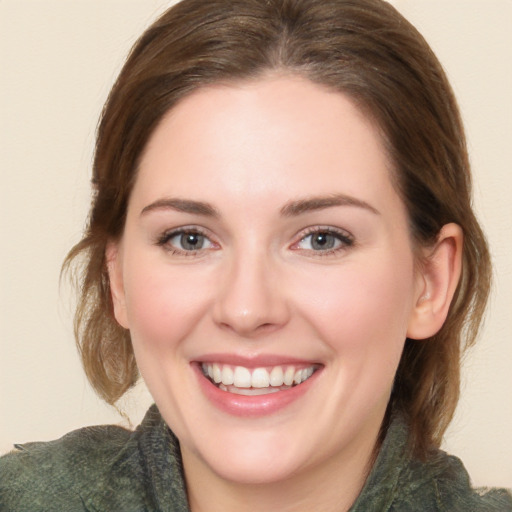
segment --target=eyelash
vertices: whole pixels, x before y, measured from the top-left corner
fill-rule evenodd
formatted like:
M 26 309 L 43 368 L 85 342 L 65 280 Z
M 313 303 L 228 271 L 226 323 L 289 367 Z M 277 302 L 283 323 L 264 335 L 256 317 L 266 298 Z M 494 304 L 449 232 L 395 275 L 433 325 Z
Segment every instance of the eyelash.
M 299 245 L 304 242 L 307 238 L 316 234 L 334 237 L 334 243 L 339 242 L 338 246 L 323 250 L 301 249 L 316 257 L 322 257 L 331 256 L 346 250 L 354 245 L 354 238 L 346 231 L 329 227 L 319 227 L 317 226 L 308 228 L 300 234 L 300 238 L 298 242 L 293 243 L 290 248 L 294 250 L 300 250 Z M 169 243 L 175 237 L 186 235 L 194 235 L 203 237 L 210 245 L 216 245 L 205 231 L 197 227 L 185 227 L 165 232 L 158 237 L 155 244 L 162 247 L 173 255 L 186 256 L 184 257 L 196 256 L 202 251 L 211 249 L 211 247 L 206 248 L 202 247 L 196 250 L 179 249 Z
M 188 257 L 197 255 L 206 249 L 202 247 L 196 250 L 192 250 L 180 249 L 170 244 L 171 240 L 176 237 L 186 235 L 195 235 L 203 237 L 211 244 L 216 245 L 211 240 L 209 235 L 204 231 L 197 227 L 186 227 L 164 232 L 161 236 L 159 236 L 156 242 L 156 246 L 161 246 L 171 254 Z
M 339 246 L 324 250 L 304 249 L 303 250 L 316 257 L 324 257 L 331 256 L 348 249 L 354 246 L 355 241 L 352 235 L 347 232 L 348 231 L 338 229 L 331 227 L 320 227 L 316 226 L 316 227 L 307 228 L 304 232 L 300 234 L 300 240 L 292 245 L 292 249 L 298 248 L 298 245 L 305 241 L 309 237 L 316 235 L 325 235 L 334 237 L 335 241 L 339 242 Z

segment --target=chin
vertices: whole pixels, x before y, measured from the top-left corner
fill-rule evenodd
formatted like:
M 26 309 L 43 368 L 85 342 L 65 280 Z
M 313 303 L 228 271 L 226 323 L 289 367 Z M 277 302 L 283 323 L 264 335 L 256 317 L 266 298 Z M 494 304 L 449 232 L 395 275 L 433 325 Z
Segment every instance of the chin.
M 210 468 L 213 473 L 224 480 L 239 484 L 269 484 L 284 481 L 298 472 L 314 457 L 314 453 L 306 453 L 306 450 L 296 450 L 303 443 L 293 442 L 290 436 L 280 433 L 278 428 L 269 432 L 241 432 L 237 433 L 232 430 L 225 436 L 220 433 L 210 432 L 210 437 L 196 443 L 190 452 L 182 442 L 182 453 L 185 460 L 193 450 L 193 456 L 200 464 Z M 217 440 L 213 444 L 212 439 Z
M 223 479 L 235 483 L 248 485 L 271 484 L 285 481 L 298 471 L 298 466 L 297 461 L 290 460 L 286 461 L 274 453 L 269 452 L 268 455 L 259 454 L 253 457 L 237 456 L 220 461 L 216 459 L 209 464 L 214 473 L 215 473 Z

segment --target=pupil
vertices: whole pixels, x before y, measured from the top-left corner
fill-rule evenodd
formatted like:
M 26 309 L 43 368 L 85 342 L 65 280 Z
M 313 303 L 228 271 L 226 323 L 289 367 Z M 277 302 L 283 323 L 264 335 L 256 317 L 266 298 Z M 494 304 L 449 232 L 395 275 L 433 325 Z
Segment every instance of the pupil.
M 333 247 L 335 241 L 333 235 L 326 233 L 317 233 L 312 240 L 312 247 L 315 249 L 329 249 Z
M 189 250 L 193 250 L 200 249 L 202 246 L 203 236 L 199 234 L 191 233 L 181 235 L 181 243 L 183 248 Z

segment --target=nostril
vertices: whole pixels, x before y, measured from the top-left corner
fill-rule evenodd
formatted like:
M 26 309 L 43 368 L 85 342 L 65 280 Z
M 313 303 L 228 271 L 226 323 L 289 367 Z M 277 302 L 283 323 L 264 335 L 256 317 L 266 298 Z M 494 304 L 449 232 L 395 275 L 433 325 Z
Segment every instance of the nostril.
M 219 322 L 218 325 L 221 329 L 228 331 L 235 332 L 245 337 L 250 338 L 261 335 L 273 333 L 272 332 L 279 329 L 282 325 L 275 323 L 267 322 L 259 324 L 256 323 L 251 325 L 248 324 L 242 325 L 239 323 Z
M 219 291 L 213 307 L 213 319 L 218 326 L 227 331 L 235 332 L 240 335 L 249 338 L 274 331 L 285 325 L 289 318 L 287 305 L 281 293 L 269 284 L 268 280 L 255 271 L 255 265 L 248 270 L 245 266 L 237 271 L 225 284 Z
M 256 328 L 261 331 L 266 331 L 273 330 L 276 328 L 276 324 L 269 323 L 265 323 L 261 325 Z

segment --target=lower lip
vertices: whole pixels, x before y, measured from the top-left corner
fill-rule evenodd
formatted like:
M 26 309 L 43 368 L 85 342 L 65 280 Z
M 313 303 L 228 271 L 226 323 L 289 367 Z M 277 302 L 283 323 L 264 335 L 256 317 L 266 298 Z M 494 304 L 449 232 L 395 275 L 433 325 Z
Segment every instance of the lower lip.
M 198 378 L 201 389 L 208 399 L 219 409 L 229 414 L 244 417 L 256 417 L 268 415 L 275 413 L 283 409 L 303 396 L 309 390 L 316 380 L 322 370 L 317 370 L 311 377 L 304 382 L 289 389 L 277 392 L 262 395 L 250 396 L 236 394 L 221 390 L 208 379 L 204 375 L 199 365 L 195 364 L 193 366 Z

